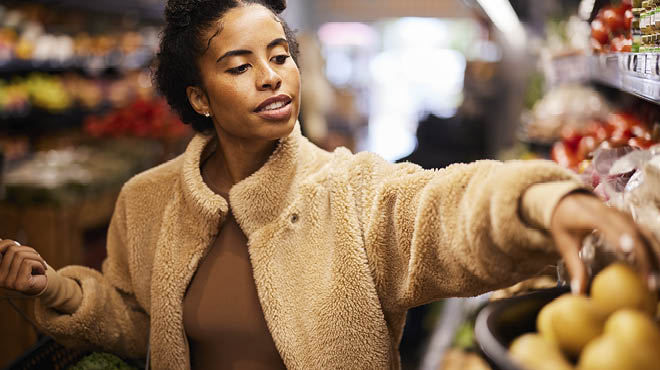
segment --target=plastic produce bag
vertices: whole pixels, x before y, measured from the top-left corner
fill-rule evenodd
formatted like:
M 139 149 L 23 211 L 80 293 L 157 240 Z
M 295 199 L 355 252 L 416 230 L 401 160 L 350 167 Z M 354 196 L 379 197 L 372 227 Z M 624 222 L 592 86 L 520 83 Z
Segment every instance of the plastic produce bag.
M 629 153 L 615 162 L 610 170 L 610 176 L 617 176 L 623 173 L 632 173 L 628 179 L 624 188 L 620 191 L 613 193 L 609 200 L 608 204 L 630 214 L 636 222 L 646 227 L 654 234 L 656 238 L 660 240 L 660 144 L 646 150 L 636 151 Z
M 594 192 L 611 206 L 631 215 L 635 221 L 653 233 L 656 239 L 660 240 L 660 144 L 645 150 L 641 150 L 625 147 L 610 149 L 600 149 L 595 152 L 593 161 L 581 175 L 584 182 L 594 188 Z M 598 232 L 594 232 L 584 240 L 580 255 L 588 270 L 589 275 L 593 276 L 606 266 L 616 260 L 627 260 L 631 262 L 632 255 L 624 255 L 616 248 L 607 244 L 602 236 Z M 567 273 L 561 261 L 558 265 L 558 277 L 561 284 L 567 283 Z

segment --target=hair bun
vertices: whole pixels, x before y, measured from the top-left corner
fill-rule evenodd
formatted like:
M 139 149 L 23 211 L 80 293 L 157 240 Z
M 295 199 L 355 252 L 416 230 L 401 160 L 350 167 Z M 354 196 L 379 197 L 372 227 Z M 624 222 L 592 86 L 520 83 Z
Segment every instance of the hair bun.
M 286 0 L 266 0 L 265 2 L 274 10 L 279 14 L 279 13 L 283 12 L 286 8 Z

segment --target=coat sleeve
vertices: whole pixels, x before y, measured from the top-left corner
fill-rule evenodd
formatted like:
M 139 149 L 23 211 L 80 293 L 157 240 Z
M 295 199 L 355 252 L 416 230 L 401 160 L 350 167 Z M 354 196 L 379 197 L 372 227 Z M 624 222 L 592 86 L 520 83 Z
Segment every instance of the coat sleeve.
M 581 187 L 574 175 L 549 161 L 479 161 L 469 164 L 456 164 L 440 170 L 424 170 L 410 163 L 392 164 L 372 154 L 356 154 L 349 168 L 351 183 L 356 199 L 367 257 L 384 310 L 400 311 L 448 296 L 469 296 L 504 287 L 531 276 L 545 266 L 556 262 L 557 257 L 547 230 L 548 207 L 552 210 L 561 197 Z M 536 189 L 526 196 L 525 192 L 531 188 Z
M 128 358 L 143 358 L 146 354 L 149 326 L 149 317 L 145 311 L 138 303 L 134 295 L 132 280 L 128 265 L 132 254 L 125 243 L 126 234 L 126 217 L 122 191 L 118 198 L 108 231 L 107 244 L 107 257 L 103 264 L 103 274 L 96 270 L 81 266 L 68 266 L 57 271 L 64 279 L 72 279 L 81 286 L 82 298 L 79 306 L 73 313 L 68 314 L 51 307 L 45 307 L 39 299 L 35 305 L 35 319 L 44 331 L 60 342 L 77 347 L 101 349 Z

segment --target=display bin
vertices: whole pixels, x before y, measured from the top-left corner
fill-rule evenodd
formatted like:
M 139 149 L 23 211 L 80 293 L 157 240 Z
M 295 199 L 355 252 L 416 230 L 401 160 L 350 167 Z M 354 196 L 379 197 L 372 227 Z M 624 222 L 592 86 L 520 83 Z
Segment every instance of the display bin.
M 44 336 L 31 348 L 7 367 L 3 370 L 64 370 L 74 365 L 91 352 L 87 351 L 73 349 L 62 345 L 56 342 L 50 337 Z
M 536 331 L 536 318 L 542 307 L 557 297 L 569 291 L 569 287 L 558 287 L 538 291 L 523 295 L 492 302 L 481 310 L 477 317 L 475 328 L 475 335 L 480 350 L 491 367 L 495 370 L 524 370 L 508 356 L 508 348 L 512 341 L 523 334 Z

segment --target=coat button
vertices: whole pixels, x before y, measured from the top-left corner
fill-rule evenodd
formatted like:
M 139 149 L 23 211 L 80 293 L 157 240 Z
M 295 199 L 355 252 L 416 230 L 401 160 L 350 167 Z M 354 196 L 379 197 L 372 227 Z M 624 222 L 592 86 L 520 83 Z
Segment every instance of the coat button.
M 296 223 L 299 219 L 299 217 L 297 213 L 295 213 L 291 215 L 291 221 L 292 223 Z

